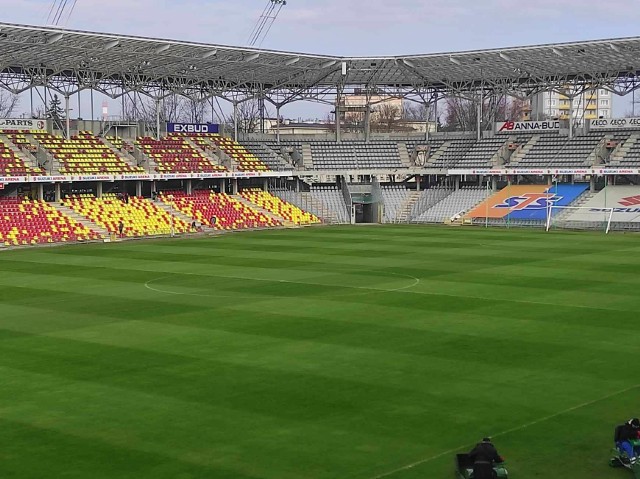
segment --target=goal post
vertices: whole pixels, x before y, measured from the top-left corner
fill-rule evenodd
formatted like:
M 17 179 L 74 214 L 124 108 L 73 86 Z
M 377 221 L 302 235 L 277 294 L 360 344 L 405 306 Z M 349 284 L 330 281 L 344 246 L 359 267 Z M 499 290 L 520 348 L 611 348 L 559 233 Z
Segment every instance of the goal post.
M 614 208 L 596 208 L 581 206 L 562 206 L 552 205 L 547 209 L 546 230 L 547 232 L 553 229 L 599 230 L 604 231 L 607 235 L 610 231 L 614 212 Z

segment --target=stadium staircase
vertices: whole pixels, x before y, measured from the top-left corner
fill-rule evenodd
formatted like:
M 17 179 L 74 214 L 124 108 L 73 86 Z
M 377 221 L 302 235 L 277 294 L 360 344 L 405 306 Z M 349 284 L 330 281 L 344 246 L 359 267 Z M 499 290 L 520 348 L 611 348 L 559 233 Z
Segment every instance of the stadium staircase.
M 399 157 L 403 167 L 408 168 L 412 167 L 411 157 L 410 157 L 408 149 L 406 143 L 398 143 L 398 149 Z
M 415 204 L 414 204 L 410 213 L 409 221 L 413 221 L 428 211 L 428 210 L 453 193 L 452 189 L 440 187 L 435 187 L 424 190 L 420 192 Z
M 145 154 L 144 150 L 134 143 L 134 156 L 138 158 L 137 163 L 141 165 L 146 171 L 150 173 L 154 173 L 158 172 L 158 165 L 153 158 Z
M 177 218 L 190 225 L 194 221 L 199 222 L 191 217 L 187 215 L 178 209 L 163 201 L 159 200 L 153 203 L 160 208 L 167 212 L 167 214 L 171 215 Z M 203 223 L 200 224 L 204 231 L 214 231 L 210 226 Z
M 39 170 L 43 175 L 45 171 L 41 169 L 38 165 L 37 159 L 27 149 L 23 150 L 18 147 L 9 137 L 4 134 L 0 134 L 0 143 L 3 143 L 5 148 L 9 149 L 13 154 L 17 158 L 22 161 L 27 168 L 34 170 L 34 174 L 38 174 Z
M 607 153 L 606 144 L 612 139 L 605 135 L 598 143 L 592 152 L 588 156 L 585 161 L 589 166 L 593 166 L 602 164 L 605 157 L 606 159 Z
M 499 149 L 491 158 L 489 161 L 492 167 L 500 168 L 508 162 L 510 157 L 512 153 L 510 149 L 509 150 L 509 145 L 514 143 L 518 138 L 515 136 L 509 136 L 504 143 Z
M 100 240 L 100 234 L 95 230 L 78 223 L 71 218 L 66 216 L 49 204 L 40 200 L 29 200 L 13 197 L 0 198 L 0 244 L 6 247 L 75 241 Z
M 396 222 L 402 223 L 406 223 L 410 220 L 413 209 L 416 204 L 421 196 L 421 192 L 415 191 L 411 191 L 408 197 L 405 201 L 399 208 L 396 215 Z
M 248 208 L 256 211 L 260 213 L 270 219 L 280 223 L 288 228 L 294 228 L 298 226 L 291 221 L 285 219 L 257 205 L 240 195 L 232 195 L 232 198 L 236 200 L 241 203 Z
M 509 164 L 516 164 L 523 160 L 534 146 L 540 140 L 541 136 L 539 135 L 533 135 L 526 144 L 522 145 L 519 149 L 512 154 L 509 160 Z
M 594 197 L 599 193 L 593 192 L 587 190 L 573 201 L 570 206 L 575 207 L 579 207 L 584 206 Z M 569 209 L 563 209 L 559 214 L 552 216 L 556 221 L 568 219 L 575 212 Z
M 311 145 L 307 143 L 308 144 L 302 144 L 302 151 L 303 165 L 305 169 L 309 169 L 309 170 L 313 169 L 313 158 L 312 154 Z
M 430 155 L 426 165 L 427 167 L 438 162 L 443 156 L 447 150 L 453 143 L 452 141 L 445 141 L 437 150 Z
M 225 194 L 220 194 L 205 190 L 194 191 L 192 195 L 187 195 L 183 192 L 175 190 L 161 192 L 158 199 L 165 203 L 173 203 L 175 208 L 191 218 L 188 225 L 194 220 L 215 230 L 241 230 L 282 226 L 282 222 L 271 218 L 257 211 L 254 207 L 250 207 L 235 197 Z M 211 220 L 214 216 L 217 222 L 213 226 Z M 166 195 L 173 195 L 171 199 Z
M 312 213 L 304 210 L 293 203 L 290 203 L 267 191 L 257 188 L 250 188 L 242 191 L 240 195 L 252 203 L 255 207 L 265 209 L 275 215 L 289 227 L 288 222 L 292 222 L 294 226 L 302 226 L 321 223 L 321 220 Z
M 206 142 L 200 137 L 194 137 L 184 136 L 186 143 L 197 152 L 199 153 L 215 165 L 224 166 L 220 159 L 220 154 L 223 151 L 218 147 L 211 145 L 211 143 Z M 229 157 L 229 162 L 233 161 Z
M 56 204 L 55 207 L 58 211 L 85 227 L 103 235 L 105 238 L 109 237 L 110 233 L 107 229 L 93 222 L 84 216 L 81 215 L 72 209 L 67 206 L 63 204 Z
M 117 156 L 121 157 L 120 158 L 131 166 L 135 166 L 135 167 L 139 166 L 137 160 L 127 151 L 123 148 L 119 148 L 112 143 L 109 139 L 105 137 L 101 137 L 102 142 Z
M 312 212 L 322 219 L 324 223 L 336 224 L 340 222 L 340 221 L 334 211 L 329 208 L 326 204 L 317 198 L 310 192 L 302 192 L 300 195 L 301 203 L 297 206 L 306 205 L 305 210 Z
M 609 162 L 612 166 L 620 164 L 629 153 L 633 146 L 640 141 L 640 133 L 633 133 L 623 142 L 621 142 L 611 154 Z
M 272 189 L 269 193 L 295 205 L 302 210 L 315 214 L 324 224 L 337 224 L 341 222 L 336 212 L 332 209 L 314 193 L 310 192 L 298 192 L 282 189 Z

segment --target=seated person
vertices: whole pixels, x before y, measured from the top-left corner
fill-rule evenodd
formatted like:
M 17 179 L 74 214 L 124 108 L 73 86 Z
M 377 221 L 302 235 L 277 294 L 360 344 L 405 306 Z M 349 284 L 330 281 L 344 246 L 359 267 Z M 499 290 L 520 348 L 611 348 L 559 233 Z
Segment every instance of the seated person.
M 503 458 L 498 453 L 490 438 L 486 437 L 470 451 L 469 456 L 473 463 L 473 475 L 474 479 L 494 479 L 495 476 L 493 468 L 494 464 L 504 462 Z
M 640 420 L 637 418 L 633 418 L 625 423 L 616 427 L 614 439 L 617 449 L 626 454 L 629 459 L 635 458 L 636 452 L 634 449 L 634 442 L 640 438 Z

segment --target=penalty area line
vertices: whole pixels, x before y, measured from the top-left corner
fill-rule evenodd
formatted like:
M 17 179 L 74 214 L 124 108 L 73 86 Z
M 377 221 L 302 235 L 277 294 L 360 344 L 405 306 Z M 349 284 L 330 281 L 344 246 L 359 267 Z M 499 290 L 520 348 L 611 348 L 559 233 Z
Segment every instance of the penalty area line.
M 636 389 L 640 388 L 640 383 L 626 388 L 596 399 L 573 406 L 555 413 L 524 424 L 491 435 L 492 438 L 499 437 L 528 428 L 566 414 L 598 403 L 606 400 L 626 393 Z M 429 457 L 370 478 L 371 479 L 380 479 L 392 476 L 396 474 L 430 462 L 452 453 L 469 448 L 475 445 L 476 442 L 459 446 Z

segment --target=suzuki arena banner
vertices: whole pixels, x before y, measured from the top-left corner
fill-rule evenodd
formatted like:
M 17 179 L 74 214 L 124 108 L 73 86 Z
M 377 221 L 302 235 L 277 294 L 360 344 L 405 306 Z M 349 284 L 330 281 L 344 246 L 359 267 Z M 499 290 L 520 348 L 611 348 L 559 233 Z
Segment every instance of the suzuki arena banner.
M 545 221 L 550 206 L 566 206 L 572 203 L 588 188 L 587 184 L 561 184 L 552 186 L 542 185 L 518 185 L 510 186 L 495 194 L 465 216 L 472 218 L 501 218 L 538 220 Z
M 617 222 L 640 223 L 640 187 L 636 186 L 608 186 L 588 201 L 582 206 L 589 209 L 576 210 L 566 219 L 570 221 L 601 221 L 608 217 L 610 211 L 605 208 L 614 208 L 612 222 Z
M 560 121 L 553 120 L 551 121 L 524 121 L 518 122 L 510 121 L 500 122 L 495 124 L 495 129 L 496 133 L 526 132 L 535 132 L 556 131 L 560 131 Z
M 637 129 L 640 128 L 640 118 L 625 118 L 621 119 L 595 119 L 590 121 L 589 125 L 590 129 L 629 129 L 633 128 Z
M 0 119 L 0 130 L 46 130 L 46 120 L 26 119 Z
M 219 133 L 219 124 L 209 124 L 211 123 L 203 124 L 177 123 L 167 123 L 167 133 Z

